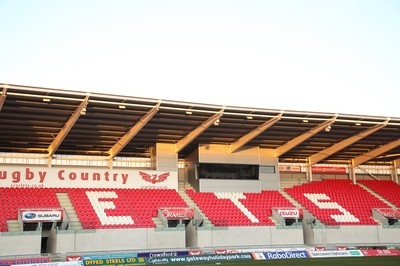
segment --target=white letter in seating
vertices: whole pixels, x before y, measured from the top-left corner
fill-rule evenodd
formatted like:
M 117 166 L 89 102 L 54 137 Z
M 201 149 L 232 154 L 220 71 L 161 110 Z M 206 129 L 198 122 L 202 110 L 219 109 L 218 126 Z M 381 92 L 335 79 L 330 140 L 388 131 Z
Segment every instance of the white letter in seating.
M 246 199 L 246 196 L 242 193 L 237 193 L 231 192 L 233 193 L 227 192 L 228 193 L 222 192 L 216 192 L 214 193 L 218 199 L 230 199 L 235 206 L 249 219 L 250 219 L 252 223 L 259 223 L 259 222 L 258 218 L 253 215 L 239 200 L 240 199 Z
M 99 199 L 112 199 L 119 198 L 115 191 L 87 191 L 86 194 L 102 225 L 118 225 L 135 224 L 131 216 L 109 216 L 105 213 L 105 209 L 114 209 L 116 208 L 115 204 L 111 201 L 99 201 Z
M 333 219 L 337 222 L 353 222 L 358 223 L 359 219 L 357 218 L 336 202 L 332 201 L 328 202 L 321 202 L 318 200 L 330 200 L 330 197 L 323 193 L 304 193 L 305 198 L 306 197 L 321 209 L 336 209 L 343 213 L 344 214 L 332 214 L 330 215 L 332 219 Z

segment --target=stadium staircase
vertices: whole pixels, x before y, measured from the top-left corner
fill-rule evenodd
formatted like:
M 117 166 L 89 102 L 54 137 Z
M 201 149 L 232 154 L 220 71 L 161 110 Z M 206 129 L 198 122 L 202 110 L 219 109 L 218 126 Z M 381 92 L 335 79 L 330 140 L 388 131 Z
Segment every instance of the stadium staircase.
M 152 221 L 154 222 L 155 226 L 155 228 L 165 228 L 165 227 L 162 222 L 160 218 L 156 217 L 152 217 Z
M 83 228 L 75 210 L 73 206 L 70 198 L 68 194 L 69 193 L 56 193 L 56 195 L 61 207 L 64 209 L 68 217 L 69 221 L 69 230 L 82 230 Z
M 287 199 L 297 208 L 303 208 L 303 206 L 297 201 L 293 198 L 286 192 L 283 190 L 281 190 L 280 193 Z
M 194 189 L 190 184 L 183 182 L 180 181 L 178 184 L 178 192 L 179 194 L 183 199 L 189 207 L 195 209 L 201 216 L 202 223 L 204 227 L 212 227 L 214 226 L 208 218 L 204 213 L 199 207 L 191 198 L 186 192 L 186 189 Z
M 21 227 L 18 221 L 19 220 L 7 220 L 8 233 L 9 232 L 18 232 L 22 231 Z
M 283 196 L 289 200 L 296 208 L 302 209 L 304 210 L 305 208 L 296 200 L 292 197 L 285 191 L 282 189 L 280 192 Z M 324 224 L 314 216 L 314 221 L 313 223 L 314 227 L 319 226 L 324 226 Z

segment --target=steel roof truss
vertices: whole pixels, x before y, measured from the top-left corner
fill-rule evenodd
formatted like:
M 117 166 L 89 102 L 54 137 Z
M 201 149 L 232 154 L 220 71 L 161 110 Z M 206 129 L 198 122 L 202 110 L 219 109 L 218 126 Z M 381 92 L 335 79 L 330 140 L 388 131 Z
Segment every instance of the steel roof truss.
M 7 88 L 3 88 L 2 92 L 0 96 L 0 111 L 1 111 L 4 104 L 5 100 L 7 96 L 6 94 L 7 90 Z
M 48 150 L 48 158 L 51 158 L 54 154 L 60 145 L 72 128 L 76 122 L 79 118 L 82 112 L 86 107 L 88 103 L 89 97 L 87 96 L 81 103 L 69 119 L 61 130 L 57 135 L 49 146 L 47 150 Z
M 379 147 L 364 154 L 359 156 L 352 159 L 352 164 L 353 166 L 357 166 L 363 164 L 376 157 L 399 146 L 400 146 L 400 139 L 395 140 Z
M 160 108 L 160 103 L 159 103 L 147 113 L 132 127 L 130 129 L 126 134 L 115 143 L 113 147 L 109 149 L 108 154 L 109 154 L 108 159 L 108 160 L 112 160 L 132 139 L 153 117 L 158 111 Z
M 315 127 L 308 131 L 296 137 L 284 144 L 274 150 L 274 153 L 275 157 L 278 157 L 289 151 L 306 140 L 323 130 L 328 126 L 329 126 L 335 122 L 336 118 L 336 116 L 332 118 Z
M 312 165 L 319 163 L 319 162 L 328 157 L 341 150 L 371 134 L 386 126 L 388 122 L 388 120 L 386 120 L 383 124 L 379 124 L 374 126 L 355 135 L 339 142 L 309 157 L 308 162 Z
M 259 126 L 255 129 L 243 136 L 236 141 L 234 142 L 230 145 L 231 153 L 235 152 L 236 151 L 246 144 L 269 128 L 281 119 L 282 115 L 282 113 L 277 116 L 271 119 Z
M 203 132 L 215 123 L 223 114 L 224 109 L 222 109 L 217 113 L 215 114 L 195 129 L 188 134 L 183 138 L 176 143 L 175 148 L 176 152 L 178 153 L 183 149 L 191 142 L 195 139 Z

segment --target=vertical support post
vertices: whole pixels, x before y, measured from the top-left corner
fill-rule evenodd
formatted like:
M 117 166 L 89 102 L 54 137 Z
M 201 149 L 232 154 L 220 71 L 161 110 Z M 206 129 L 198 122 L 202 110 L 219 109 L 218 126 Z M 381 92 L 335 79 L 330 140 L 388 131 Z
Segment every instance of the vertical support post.
M 307 168 L 306 173 L 306 177 L 308 180 L 310 184 L 313 180 L 312 171 L 312 167 L 311 163 L 310 158 L 309 156 L 308 161 L 306 166 Z
M 107 159 L 107 164 L 109 169 L 113 169 L 113 159 L 109 159 L 108 161 Z
M 349 166 L 349 172 L 351 181 L 352 179 L 353 184 L 356 184 L 356 176 L 355 171 L 354 162 L 352 159 L 351 162 Z
M 397 170 L 400 166 L 397 161 L 394 161 L 393 164 L 392 175 L 392 179 L 395 183 L 399 184 L 398 173 L 397 175 Z

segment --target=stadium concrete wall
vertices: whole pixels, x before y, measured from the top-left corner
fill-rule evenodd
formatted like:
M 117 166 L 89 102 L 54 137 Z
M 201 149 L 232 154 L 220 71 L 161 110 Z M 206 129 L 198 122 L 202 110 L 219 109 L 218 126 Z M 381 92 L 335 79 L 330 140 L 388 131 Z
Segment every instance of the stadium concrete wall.
M 103 252 L 125 250 L 173 249 L 180 250 L 186 248 L 185 229 L 180 229 L 170 230 L 166 229 L 162 230 L 140 228 L 138 229 L 113 229 L 91 230 L 59 230 L 61 231 L 52 230 L 49 235 L 47 241 L 47 252 L 52 253 L 85 252 L 95 252 L 93 251 Z M 0 237 L 0 256 L 9 256 L 26 254 L 35 255 L 41 254 L 42 233 L 38 232 L 20 232 L 16 233 L 3 233 Z
M 172 171 L 177 172 L 178 168 L 178 155 L 175 150 L 175 144 L 170 144 L 156 143 L 156 147 L 155 152 L 156 158 L 155 163 L 156 165 L 155 170 L 160 171 Z
M 161 230 L 142 228 L 137 229 L 107 229 L 97 230 L 75 231 L 59 231 L 55 234 L 49 236 L 48 250 L 52 253 L 81 252 L 93 251 L 134 250 L 157 249 L 186 249 L 185 229 L 179 230 L 175 228 L 175 230 Z
M 400 228 L 382 227 L 382 225 L 359 225 L 351 226 L 353 225 L 341 226 L 326 226 L 315 224 L 312 222 L 316 218 L 310 214 L 307 210 L 303 210 L 303 219 L 304 243 L 308 245 L 320 245 L 324 246 L 331 245 L 356 245 L 365 246 L 363 245 L 396 244 L 399 242 L 400 232 Z
M 338 227 L 314 228 L 314 238 L 313 240 L 315 245 L 376 245 L 381 244 L 385 245 L 392 244 L 398 244 L 400 233 L 400 228 L 384 228 L 379 225 L 367 225 L 365 226 L 359 225 L 357 226 L 342 226 Z
M 258 180 L 232 180 L 226 181 L 228 180 L 205 179 L 200 179 L 200 191 L 203 192 L 252 192 L 259 193 L 261 189 L 261 182 Z
M 202 228 L 197 228 L 195 233 L 192 235 L 193 247 L 205 248 L 210 247 L 224 247 L 247 246 L 249 247 L 254 246 L 289 245 L 303 245 L 304 242 L 303 237 L 303 231 L 301 228 L 285 229 L 279 229 L 273 226 L 253 226 L 251 227 L 239 226 L 237 227 Z
M 0 256 L 12 256 L 24 254 L 40 254 L 41 250 L 41 246 L 42 236 L 40 231 L 29 232 L 7 233 L 0 233 Z

